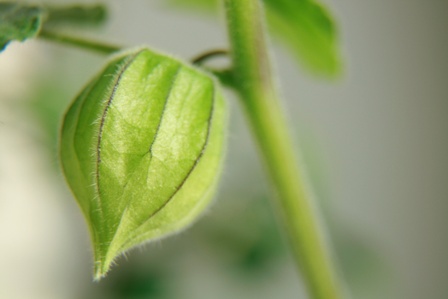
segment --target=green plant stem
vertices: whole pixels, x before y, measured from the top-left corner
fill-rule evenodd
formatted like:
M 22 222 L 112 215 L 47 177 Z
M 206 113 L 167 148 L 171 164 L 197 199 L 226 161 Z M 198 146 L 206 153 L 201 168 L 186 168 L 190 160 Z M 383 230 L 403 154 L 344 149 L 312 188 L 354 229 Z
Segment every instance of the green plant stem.
M 206 61 L 212 58 L 223 56 L 227 56 L 229 53 L 229 51 L 225 49 L 214 49 L 216 50 L 211 50 L 201 54 L 195 57 L 191 60 L 193 64 L 197 65 L 201 65 L 202 64 Z
M 111 54 L 121 50 L 121 47 L 96 41 L 68 35 L 44 29 L 42 29 L 37 37 L 52 41 L 70 45 L 89 50 L 99 52 L 105 54 Z
M 342 298 L 335 273 L 329 253 L 312 201 L 306 182 L 298 167 L 298 162 L 282 111 L 273 78 L 269 56 L 265 39 L 264 14 L 259 0 L 225 0 L 225 5 L 233 64 L 234 80 L 251 127 L 260 148 L 268 172 L 277 192 L 277 200 L 275 204 L 283 222 L 283 226 L 289 239 L 293 254 L 301 271 L 311 299 L 331 299 Z

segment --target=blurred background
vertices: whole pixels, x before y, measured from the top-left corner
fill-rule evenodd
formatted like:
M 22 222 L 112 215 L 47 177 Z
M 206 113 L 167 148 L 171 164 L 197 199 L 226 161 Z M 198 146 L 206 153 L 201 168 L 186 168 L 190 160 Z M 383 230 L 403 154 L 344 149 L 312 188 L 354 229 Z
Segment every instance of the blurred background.
M 448 84 L 447 80 L 448 60 L 448 2 L 440 0 L 381 0 L 377 1 L 327 0 L 328 5 L 338 20 L 344 59 L 344 75 L 338 80 L 324 80 L 301 70 L 288 51 L 275 43 L 273 53 L 291 129 L 299 145 L 325 219 L 341 271 L 353 298 L 396 298 L 401 299 L 448 298 Z M 61 175 L 57 154 L 57 134 L 63 111 L 79 90 L 104 65 L 104 56 L 39 40 L 12 44 L 0 55 L 0 298 L 17 299 L 94 299 L 163 298 L 202 299 L 241 298 L 274 299 L 306 298 L 300 279 L 270 208 L 269 187 L 240 108 L 232 93 L 227 93 L 231 111 L 230 130 L 225 168 L 215 203 L 198 223 L 181 234 L 143 246 L 117 261 L 117 265 L 106 279 L 93 284 L 90 241 L 84 220 Z M 94 30 L 80 30 L 79 34 L 130 46 L 147 45 L 187 60 L 208 49 L 227 46 L 223 18 L 171 7 L 163 0 L 106 1 L 110 9 L 108 23 Z

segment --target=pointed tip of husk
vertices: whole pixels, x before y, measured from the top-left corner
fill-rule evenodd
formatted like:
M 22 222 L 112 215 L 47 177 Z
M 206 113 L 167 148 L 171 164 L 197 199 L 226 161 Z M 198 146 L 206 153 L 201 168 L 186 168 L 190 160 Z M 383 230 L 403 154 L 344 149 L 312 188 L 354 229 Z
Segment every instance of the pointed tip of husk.
M 104 263 L 100 262 L 102 261 L 97 261 L 95 262 L 94 271 L 94 278 L 93 276 L 94 281 L 99 281 L 104 277 L 106 276 L 109 267 L 104 267 Z
M 93 277 L 94 281 L 99 281 L 106 276 L 110 269 L 113 263 L 113 259 L 107 258 L 106 259 L 103 255 L 102 258 L 99 258 L 95 259 L 94 266 Z

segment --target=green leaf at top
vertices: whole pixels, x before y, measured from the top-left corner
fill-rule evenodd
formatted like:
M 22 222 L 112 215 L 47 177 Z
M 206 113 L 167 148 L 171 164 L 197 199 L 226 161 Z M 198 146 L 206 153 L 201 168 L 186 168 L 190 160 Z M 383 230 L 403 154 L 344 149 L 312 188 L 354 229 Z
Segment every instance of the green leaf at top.
M 293 51 L 295 55 L 304 67 L 311 71 L 319 74 L 333 76 L 340 72 L 341 65 L 336 25 L 329 12 L 320 4 L 316 1 L 312 0 L 265 0 L 270 24 L 275 34 L 279 36 L 286 45 Z
M 42 18 L 44 12 L 41 8 L 34 6 L 25 6 L 14 3 L 0 3 L 0 52 L 4 49 L 9 42 L 15 40 L 22 41 L 28 38 L 34 37 L 38 32 L 40 30 Z
M 339 43 L 336 25 L 329 11 L 316 0 L 262 0 L 265 4 L 269 27 L 271 28 L 274 34 L 294 53 L 294 55 L 303 67 L 316 74 L 328 76 L 335 76 L 341 71 L 341 62 L 339 50 Z M 169 5 L 181 8 L 190 8 L 207 12 L 217 11 L 218 0 L 166 0 Z

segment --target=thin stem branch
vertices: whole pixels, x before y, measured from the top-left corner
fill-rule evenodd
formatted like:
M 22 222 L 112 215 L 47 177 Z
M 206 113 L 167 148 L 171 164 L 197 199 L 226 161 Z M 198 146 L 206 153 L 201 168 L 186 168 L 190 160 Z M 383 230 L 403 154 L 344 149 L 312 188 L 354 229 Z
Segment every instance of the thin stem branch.
M 211 58 L 219 57 L 221 56 L 225 56 L 229 55 L 229 51 L 225 49 L 214 49 L 216 50 L 211 50 L 204 53 L 202 53 L 196 57 L 195 57 L 191 60 L 193 64 L 198 65 L 200 65 Z
M 83 38 L 79 37 L 72 36 L 44 29 L 42 29 L 37 37 L 44 39 L 73 46 L 106 54 L 111 54 L 121 50 L 121 47 L 114 45 L 109 44 Z
M 216 76 L 222 84 L 230 88 L 234 88 L 233 70 L 229 68 L 218 68 L 210 67 L 203 64 L 207 61 L 213 58 L 225 56 L 229 57 L 230 53 L 228 49 L 214 49 L 200 54 L 197 56 L 191 59 L 192 63 L 198 67 Z
M 289 240 L 293 254 L 302 273 L 311 298 L 318 299 L 337 299 L 342 298 L 330 256 L 325 241 L 305 178 L 298 168 L 298 162 L 281 107 L 280 102 L 273 79 L 273 75 L 265 39 L 264 14 L 259 0 L 225 0 L 225 4 L 233 64 L 234 80 L 251 127 L 264 159 L 265 165 L 276 190 L 277 195 L 275 205 Z

